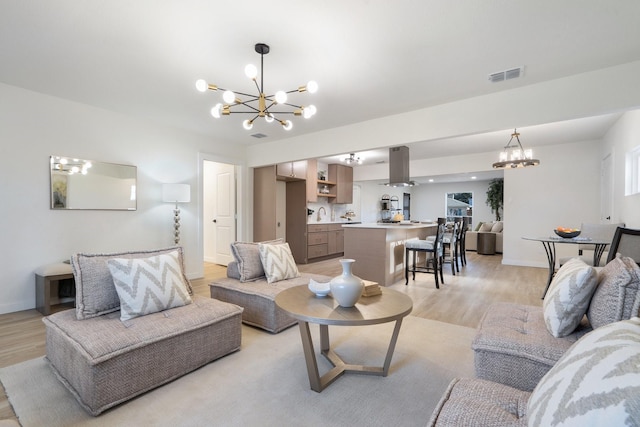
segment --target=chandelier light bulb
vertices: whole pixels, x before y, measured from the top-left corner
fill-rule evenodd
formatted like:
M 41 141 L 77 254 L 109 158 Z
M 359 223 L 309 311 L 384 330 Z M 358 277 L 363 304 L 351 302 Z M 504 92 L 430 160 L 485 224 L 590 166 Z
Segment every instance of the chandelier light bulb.
M 253 126 L 253 122 L 250 120 L 245 120 L 243 123 L 243 125 L 244 129 L 249 130 L 251 130 Z
M 215 118 L 217 119 L 221 117 L 222 104 L 218 103 L 211 109 L 211 115 Z
M 257 77 L 258 71 L 256 67 L 252 64 L 248 64 L 245 68 L 245 74 L 248 78 L 253 80 Z
M 309 81 L 306 86 L 308 92 L 314 94 L 312 93 L 316 93 L 318 89 L 318 83 L 312 80 L 313 81 Z
M 195 84 L 196 88 L 199 92 L 206 92 L 208 86 L 207 82 L 203 79 L 198 79 Z
M 303 112 L 303 117 L 307 119 L 313 117 L 311 116 L 315 115 L 317 110 L 315 106 L 314 105 L 310 105 L 306 107 L 304 107 Z
M 288 131 L 292 129 L 292 122 L 289 120 L 285 120 L 283 123 L 283 128 Z
M 287 99 L 287 94 L 283 91 L 277 91 L 275 94 L 275 99 L 278 104 L 282 104 L 286 103 Z
M 272 114 L 271 113 L 267 113 L 265 116 L 265 121 L 268 123 L 272 123 L 274 120 L 274 118 Z
M 228 104 L 233 104 L 236 98 L 234 92 L 230 90 L 226 90 L 223 95 L 223 100 Z

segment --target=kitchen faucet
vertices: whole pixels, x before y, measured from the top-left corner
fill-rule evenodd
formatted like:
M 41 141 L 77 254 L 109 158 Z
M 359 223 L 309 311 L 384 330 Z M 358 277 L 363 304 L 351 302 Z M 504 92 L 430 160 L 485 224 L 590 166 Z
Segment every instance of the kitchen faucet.
M 326 211 L 324 207 L 323 206 L 318 209 L 317 217 L 317 221 L 320 222 L 321 220 L 321 211 L 325 211 L 324 212 L 326 216 Z

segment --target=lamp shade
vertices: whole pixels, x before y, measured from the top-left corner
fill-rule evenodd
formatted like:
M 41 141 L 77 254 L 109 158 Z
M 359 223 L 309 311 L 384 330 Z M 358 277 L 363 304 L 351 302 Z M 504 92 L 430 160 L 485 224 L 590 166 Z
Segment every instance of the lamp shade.
M 162 191 L 162 198 L 163 202 L 168 202 L 185 203 L 190 202 L 190 184 L 163 184 Z

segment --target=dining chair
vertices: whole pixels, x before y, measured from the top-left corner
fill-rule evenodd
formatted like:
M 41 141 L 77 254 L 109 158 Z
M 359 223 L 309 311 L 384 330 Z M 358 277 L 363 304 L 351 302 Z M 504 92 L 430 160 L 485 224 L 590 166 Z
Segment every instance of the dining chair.
M 620 227 L 626 227 L 624 223 L 609 224 L 587 223 L 582 223 L 580 229 L 581 231 L 580 238 L 590 238 L 595 240 L 612 241 L 617 228 Z M 585 242 L 577 244 L 578 250 L 578 256 L 588 265 L 594 266 L 594 245 Z M 559 259 L 559 266 L 563 265 L 570 259 L 574 257 L 563 257 Z M 595 267 L 604 266 L 605 262 L 608 256 L 601 257 L 600 265 Z M 613 256 L 615 257 L 615 252 Z
M 436 288 L 439 289 L 439 278 L 444 285 L 443 271 L 442 273 L 443 261 L 443 253 L 442 240 L 444 235 L 446 218 L 438 218 L 436 234 L 433 238 L 409 240 L 405 242 L 405 285 L 408 285 L 409 277 L 409 273 L 412 272 L 412 278 L 415 282 L 415 273 L 417 272 L 434 274 Z M 419 261 L 417 255 L 423 253 L 425 257 L 423 265 L 419 265 Z M 412 256 L 412 264 L 410 265 L 411 254 Z
M 463 217 L 461 225 L 458 236 L 457 243 L 458 247 L 457 248 L 458 257 L 462 266 L 466 266 L 466 233 L 469 223 L 468 217 Z
M 454 219 L 453 225 L 451 231 L 444 234 L 443 241 L 443 264 L 451 264 L 452 275 L 456 276 L 456 269 L 459 273 L 459 266 L 457 260 L 457 253 L 458 245 L 457 241 L 461 227 L 461 218 L 458 217 Z
M 607 259 L 607 263 L 615 258 L 618 253 L 626 257 L 633 259 L 636 263 L 640 265 L 640 229 L 633 229 L 621 227 L 617 227 L 616 231 L 610 247 Z

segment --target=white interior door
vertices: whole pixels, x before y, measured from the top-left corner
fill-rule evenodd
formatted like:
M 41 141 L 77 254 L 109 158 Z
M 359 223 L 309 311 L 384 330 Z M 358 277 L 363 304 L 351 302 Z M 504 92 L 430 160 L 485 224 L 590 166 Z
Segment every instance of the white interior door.
M 211 262 L 222 265 L 226 265 L 233 259 L 230 249 L 230 245 L 236 238 L 236 185 L 234 165 L 205 161 L 204 166 L 203 204 L 204 210 L 203 214 L 204 222 L 203 230 L 204 234 L 204 261 Z
M 612 159 L 612 155 L 609 154 L 601 160 L 601 168 L 600 211 L 600 221 L 603 223 L 610 223 L 613 215 L 613 192 Z
M 286 182 L 281 181 L 277 181 L 276 184 L 276 238 L 281 238 L 286 241 Z

